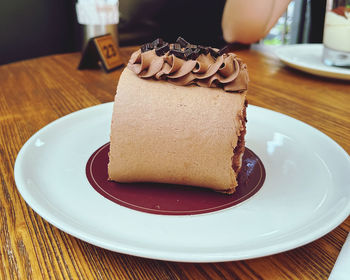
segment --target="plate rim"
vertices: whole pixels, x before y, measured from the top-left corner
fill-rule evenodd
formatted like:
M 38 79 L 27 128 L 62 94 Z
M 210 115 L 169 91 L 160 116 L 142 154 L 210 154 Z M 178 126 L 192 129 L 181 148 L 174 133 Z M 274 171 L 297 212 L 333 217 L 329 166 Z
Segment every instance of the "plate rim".
M 293 50 L 293 51 L 302 49 L 309 52 L 314 54 L 314 51 L 320 52 L 320 60 L 322 57 L 322 52 L 323 44 L 317 43 L 309 43 L 305 44 L 297 44 L 283 45 L 276 48 L 275 53 L 278 58 L 285 64 L 290 67 L 298 70 L 318 76 L 336 79 L 341 80 L 350 80 L 350 69 L 348 70 L 344 68 L 324 65 L 322 63 L 322 68 L 314 67 L 307 64 L 307 62 L 295 62 L 291 56 L 288 56 L 288 50 Z M 293 52 L 293 56 L 298 55 L 298 52 Z
M 328 233 L 341 224 L 350 214 L 350 199 L 340 213 L 337 212 L 337 219 L 332 219 L 332 222 L 320 229 L 307 235 L 291 241 L 271 245 L 257 251 L 253 249 L 245 250 L 245 254 L 233 252 L 217 253 L 206 254 L 182 252 L 170 252 L 166 250 L 143 248 L 135 246 L 126 245 L 122 242 L 116 241 L 112 245 L 93 234 L 87 233 L 76 228 L 72 229 L 70 225 L 64 220 L 60 219 L 57 222 L 57 216 L 51 213 L 47 214 L 43 206 L 35 204 L 35 199 L 26 190 L 26 184 L 20 176 L 21 168 L 21 160 L 23 160 L 23 155 L 36 137 L 51 127 L 69 118 L 73 115 L 100 109 L 110 106 L 112 108 L 113 102 L 110 102 L 96 105 L 73 112 L 51 122 L 39 130 L 30 137 L 21 148 L 17 155 L 14 166 L 14 176 L 16 187 L 25 202 L 41 217 L 52 225 L 74 237 L 96 246 L 116 252 L 140 257 L 168 261 L 174 261 L 198 263 L 205 263 L 243 260 L 267 256 L 291 250 L 307 244 L 314 241 Z M 334 140 L 324 133 L 312 126 L 306 123 L 282 113 L 250 104 L 249 107 L 258 110 L 265 110 L 271 113 L 277 114 L 281 117 L 296 121 L 300 124 L 305 125 L 324 137 L 329 141 L 331 141 L 346 158 L 350 164 L 350 157 L 344 149 Z

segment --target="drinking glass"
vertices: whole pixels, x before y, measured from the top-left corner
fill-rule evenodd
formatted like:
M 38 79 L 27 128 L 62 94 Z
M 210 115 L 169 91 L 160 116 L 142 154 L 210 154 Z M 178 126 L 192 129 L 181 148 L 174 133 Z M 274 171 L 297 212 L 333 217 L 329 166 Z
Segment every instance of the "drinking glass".
M 326 9 L 324 29 L 323 40 L 323 63 L 330 66 L 337 66 L 350 67 L 350 0 L 327 0 L 327 5 Z

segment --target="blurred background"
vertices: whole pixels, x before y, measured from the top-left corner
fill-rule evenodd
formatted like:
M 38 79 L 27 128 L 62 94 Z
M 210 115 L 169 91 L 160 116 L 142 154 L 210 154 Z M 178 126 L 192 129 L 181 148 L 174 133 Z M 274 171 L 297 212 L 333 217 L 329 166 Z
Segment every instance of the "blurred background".
M 13 0 L 9 1 L 0 1 L 0 65 L 26 59 L 53 54 L 81 51 L 84 43 L 84 32 L 85 26 L 78 23 L 75 6 L 76 0 L 55 1 L 39 0 Z M 119 0 L 119 9 L 120 17 L 118 27 L 119 46 L 139 45 L 159 37 L 167 41 L 175 41 L 178 36 L 184 37 L 187 41 L 199 44 L 214 46 L 219 48 L 226 44 L 222 39 L 221 18 L 225 0 Z M 322 41 L 326 0 L 293 0 L 287 10 L 267 36 L 256 44 L 273 45 L 304 43 L 321 43 Z

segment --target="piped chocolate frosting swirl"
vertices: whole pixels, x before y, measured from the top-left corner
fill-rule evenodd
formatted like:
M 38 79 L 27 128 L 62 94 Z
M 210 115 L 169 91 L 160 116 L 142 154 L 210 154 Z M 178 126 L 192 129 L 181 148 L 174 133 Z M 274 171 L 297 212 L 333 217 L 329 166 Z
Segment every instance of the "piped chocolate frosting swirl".
M 156 40 L 151 43 L 144 44 L 141 48 L 132 54 L 127 66 L 130 69 L 141 78 L 153 78 L 157 80 L 166 80 L 171 83 L 178 85 L 189 85 L 194 84 L 204 87 L 217 87 L 229 92 L 242 92 L 246 90 L 249 78 L 246 65 L 234 53 L 226 53 L 226 48 L 219 50 L 214 48 L 190 44 L 180 36 L 175 43 L 171 44 L 164 42 L 161 38 Z

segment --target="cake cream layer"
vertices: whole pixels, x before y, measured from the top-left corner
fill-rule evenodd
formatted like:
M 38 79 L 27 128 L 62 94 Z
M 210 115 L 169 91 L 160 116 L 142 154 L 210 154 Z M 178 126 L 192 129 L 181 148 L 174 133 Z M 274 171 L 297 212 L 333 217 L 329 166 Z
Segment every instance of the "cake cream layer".
M 115 99 L 112 119 L 111 130 L 110 161 L 108 167 L 110 179 L 120 182 L 153 182 L 200 186 L 231 193 L 237 185 L 236 179 L 237 175 L 232 166 L 233 159 L 241 159 L 242 149 L 236 149 L 240 151 L 240 155 L 233 156 L 240 134 L 245 132 L 245 123 L 244 118 L 246 93 L 228 93 L 220 88 L 207 88 L 194 85 L 186 86 L 178 86 L 162 80 L 142 79 L 126 67 L 120 78 Z M 234 166 L 235 170 L 239 171 L 239 166 Z

